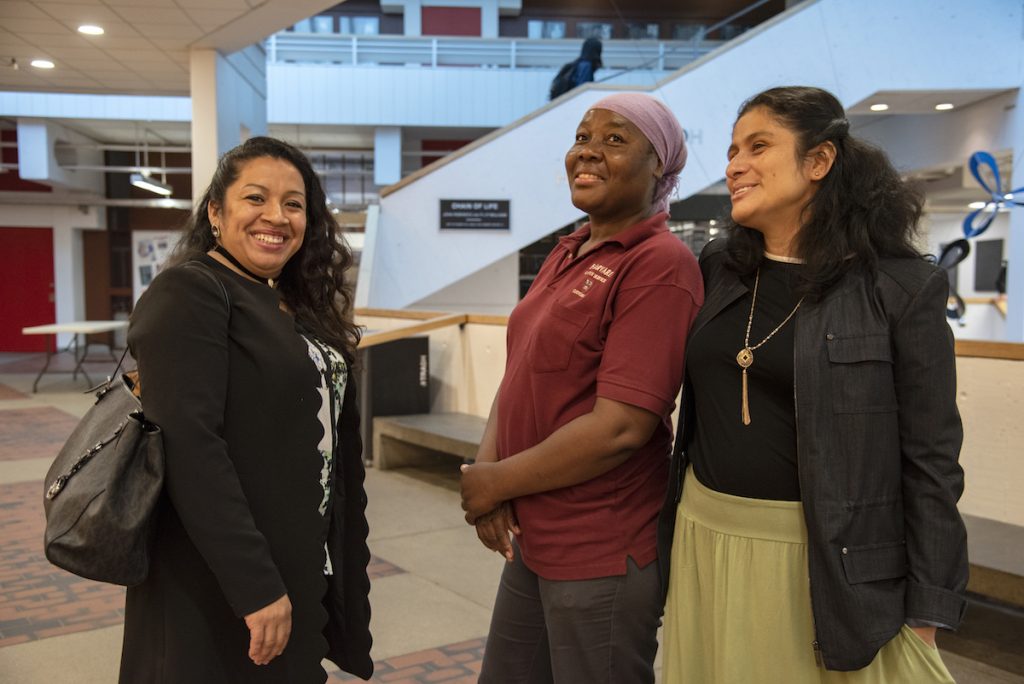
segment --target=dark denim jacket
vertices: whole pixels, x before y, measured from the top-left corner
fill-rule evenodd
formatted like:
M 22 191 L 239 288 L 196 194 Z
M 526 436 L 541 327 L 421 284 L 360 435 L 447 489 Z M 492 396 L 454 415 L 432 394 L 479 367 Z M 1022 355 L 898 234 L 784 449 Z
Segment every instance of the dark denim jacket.
M 952 335 L 944 316 L 949 283 L 944 272 L 919 259 L 883 259 L 876 275 L 849 273 L 818 304 L 801 306 L 794 320 L 794 375 L 799 477 L 808 537 L 809 571 L 816 638 L 828 670 L 863 669 L 908 618 L 920 619 L 955 627 L 963 620 L 968 569 L 965 527 L 956 506 L 965 482 L 958 461 L 963 432 L 955 398 L 955 361 Z M 663 584 L 667 590 L 672 534 L 694 425 L 690 387 L 685 386 L 666 502 L 659 523 L 659 555 Z M 691 335 L 749 290 L 725 264 L 724 239 L 710 244 L 700 259 L 707 297 L 691 331 Z

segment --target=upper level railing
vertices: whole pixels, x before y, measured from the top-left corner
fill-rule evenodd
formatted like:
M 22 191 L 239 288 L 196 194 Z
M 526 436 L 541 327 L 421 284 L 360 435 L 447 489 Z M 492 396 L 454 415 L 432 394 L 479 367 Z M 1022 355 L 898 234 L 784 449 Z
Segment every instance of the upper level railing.
M 389 35 L 363 36 L 314 33 L 280 32 L 269 37 L 266 42 L 267 63 L 330 63 L 349 66 L 414 65 L 432 67 L 483 67 L 505 69 L 538 68 L 557 68 L 579 56 L 582 40 L 452 37 L 424 37 Z M 602 61 L 606 69 L 629 69 L 640 67 L 662 71 L 675 70 L 714 50 L 725 42 L 712 40 L 686 41 L 608 40 L 603 42 Z

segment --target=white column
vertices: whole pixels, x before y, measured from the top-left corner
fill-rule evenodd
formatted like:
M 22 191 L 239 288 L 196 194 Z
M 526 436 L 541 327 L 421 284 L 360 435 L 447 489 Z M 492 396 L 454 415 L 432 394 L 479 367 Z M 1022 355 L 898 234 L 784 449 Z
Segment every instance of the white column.
M 1007 252 L 1008 267 L 1007 280 L 1007 301 L 1006 340 L 1013 342 L 1024 342 L 1024 207 L 1013 206 L 1010 210 L 1010 222 Z M 1008 186 L 1011 189 L 1024 187 L 1024 86 L 1017 91 L 1016 105 L 1011 116 L 1013 117 L 1011 125 L 1013 145 L 1012 158 L 1012 179 Z M 1018 202 L 1024 198 L 1017 197 Z
M 499 37 L 499 11 L 498 0 L 484 0 L 481 4 L 481 37 L 488 38 L 495 38 Z
M 250 135 L 265 135 L 267 128 L 267 104 L 266 59 L 262 45 L 254 45 L 226 56 L 213 49 L 193 49 L 190 54 L 190 81 L 192 104 L 192 175 L 193 197 L 198 198 L 205 190 L 215 170 L 219 157 L 239 144 Z
M 409 36 L 422 36 L 422 5 L 421 0 L 405 0 L 401 3 L 404 5 L 403 22 L 404 35 Z
M 374 137 L 374 182 L 378 185 L 391 185 L 401 180 L 402 158 L 402 132 L 400 127 L 389 127 L 376 127 Z

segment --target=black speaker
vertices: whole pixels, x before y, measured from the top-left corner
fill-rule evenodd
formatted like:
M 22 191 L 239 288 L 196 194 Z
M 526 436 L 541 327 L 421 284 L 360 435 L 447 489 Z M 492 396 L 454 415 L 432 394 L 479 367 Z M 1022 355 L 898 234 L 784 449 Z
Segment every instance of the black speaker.
M 414 336 L 364 348 L 359 351 L 359 404 L 364 462 L 372 463 L 372 421 L 375 416 L 420 414 L 430 412 L 430 398 L 429 339 L 425 336 Z

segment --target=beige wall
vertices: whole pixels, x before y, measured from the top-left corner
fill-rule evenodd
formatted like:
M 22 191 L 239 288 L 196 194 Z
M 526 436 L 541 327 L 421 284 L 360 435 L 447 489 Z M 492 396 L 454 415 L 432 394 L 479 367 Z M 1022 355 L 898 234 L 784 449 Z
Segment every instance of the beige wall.
M 958 357 L 957 361 L 958 373 L 958 404 L 964 424 L 965 438 L 960 460 L 966 474 L 966 489 L 960 507 L 962 512 L 1017 525 L 1024 526 L 1024 361 L 983 358 Z
M 962 512 L 1024 527 L 1024 361 L 958 356 L 958 403 L 964 423 L 965 439 L 960 459 L 966 473 L 966 489 L 960 505 Z M 429 332 L 433 412 L 457 411 L 486 417 L 502 377 L 505 363 L 505 325 L 468 323 L 460 327 L 454 325 Z M 371 330 L 382 331 L 417 323 L 418 320 L 360 316 L 358 320 Z M 1005 345 L 1008 349 L 1019 345 Z

